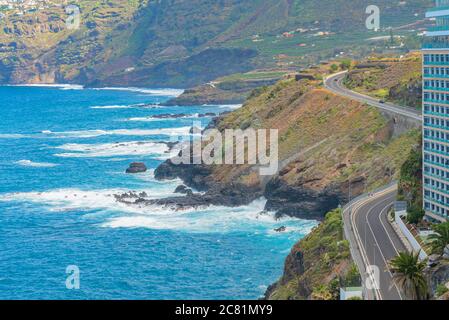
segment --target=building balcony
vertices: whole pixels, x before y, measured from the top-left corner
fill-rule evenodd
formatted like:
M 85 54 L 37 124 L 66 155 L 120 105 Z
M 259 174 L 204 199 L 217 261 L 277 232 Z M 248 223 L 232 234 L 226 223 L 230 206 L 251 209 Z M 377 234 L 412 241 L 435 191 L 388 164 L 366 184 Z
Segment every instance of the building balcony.
M 424 115 L 432 115 L 442 117 L 449 117 L 449 114 L 441 113 L 440 113 L 429 111 L 424 110 Z
M 423 90 L 432 91 L 440 91 L 449 92 L 449 88 L 433 87 L 429 86 L 425 86 L 424 85 Z
M 444 36 L 448 36 L 449 34 L 449 30 L 442 30 L 440 31 L 426 31 L 424 35 L 427 37 L 433 37 Z
M 424 61 L 423 63 L 424 65 L 428 65 L 432 66 L 430 65 L 441 66 L 449 66 L 449 62 L 436 62 Z
M 444 75 L 438 74 L 440 75 L 434 74 L 424 74 L 423 77 L 426 78 L 444 78 L 449 79 L 449 75 Z
M 426 184 L 424 184 L 424 188 L 428 190 L 432 190 L 437 192 L 442 193 L 446 195 L 449 195 L 449 190 L 448 190 L 441 188 L 437 188 L 437 187 Z M 446 206 L 449 206 L 449 204 L 446 204 Z
M 434 32 L 449 31 L 449 26 L 443 25 L 445 26 L 434 26 L 427 28 L 427 32 Z
M 449 153 L 447 152 L 442 151 L 438 151 L 434 149 L 428 148 L 424 148 L 424 151 L 431 153 L 438 154 L 442 155 L 446 157 L 449 157 Z
M 440 138 L 432 137 L 428 136 L 424 136 L 424 139 L 428 140 L 441 142 L 445 143 L 449 143 L 449 140 L 444 139 Z
M 446 165 L 435 162 L 429 161 L 431 160 L 425 160 L 424 158 L 424 163 L 426 163 L 430 165 L 437 166 L 442 168 L 449 169 L 449 165 Z
M 424 176 L 426 176 L 437 179 L 442 180 L 444 181 L 449 182 L 449 178 L 438 176 L 439 175 L 424 172 Z
M 426 42 L 428 43 L 424 43 L 422 47 L 424 49 L 436 49 L 445 50 L 449 50 L 449 42 Z
M 434 103 L 443 104 L 448 104 L 449 106 L 449 101 L 443 100 L 427 99 L 422 99 L 426 102 Z
M 428 196 L 424 196 L 424 199 L 431 202 L 436 203 L 445 207 L 449 207 L 449 203 L 446 203 L 442 201 L 434 199 Z
M 438 129 L 449 131 L 449 127 L 445 126 L 440 126 L 426 123 L 422 124 L 426 127 L 428 127 Z
M 439 6 L 441 7 L 436 7 L 428 10 L 426 13 L 426 18 L 431 18 L 440 17 L 449 16 L 449 6 Z

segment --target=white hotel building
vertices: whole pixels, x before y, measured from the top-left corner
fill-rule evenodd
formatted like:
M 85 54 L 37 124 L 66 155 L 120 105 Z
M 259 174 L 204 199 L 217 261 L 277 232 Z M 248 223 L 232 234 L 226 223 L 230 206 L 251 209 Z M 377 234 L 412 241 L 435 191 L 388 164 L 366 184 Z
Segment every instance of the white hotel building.
M 426 17 L 436 19 L 436 25 L 427 31 L 423 45 L 423 168 L 424 206 L 427 216 L 437 220 L 444 221 L 449 218 L 449 0 L 436 0 L 436 7 L 427 12 Z

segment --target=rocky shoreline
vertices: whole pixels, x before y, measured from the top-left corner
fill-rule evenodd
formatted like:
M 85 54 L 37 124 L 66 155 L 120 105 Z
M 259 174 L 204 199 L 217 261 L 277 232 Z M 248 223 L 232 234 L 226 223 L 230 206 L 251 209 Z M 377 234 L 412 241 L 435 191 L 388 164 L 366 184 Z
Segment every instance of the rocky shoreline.
M 180 178 L 186 186 L 202 192 L 200 195 L 191 193 L 184 196 L 174 197 L 151 201 L 150 204 L 183 208 L 189 207 L 194 208 L 211 205 L 233 207 L 247 205 L 264 196 L 267 200 L 265 211 L 276 212 L 277 217 L 287 216 L 305 219 L 323 220 L 325 213 L 337 207 L 341 203 L 347 200 L 347 195 L 343 190 L 348 187 L 342 186 L 337 186 L 318 191 L 314 191 L 300 186 L 289 186 L 276 176 L 271 177 L 267 184 L 245 185 L 237 182 L 225 183 L 214 181 L 212 167 L 204 165 L 175 165 L 168 159 L 155 170 L 155 178 L 160 181 Z M 362 191 L 359 187 L 363 182 L 352 182 L 352 187 L 355 194 Z
M 277 217 L 288 216 L 300 218 L 321 220 L 324 212 L 337 207 L 344 197 L 335 190 L 326 190 L 322 192 L 315 192 L 301 188 L 292 188 L 284 185 L 276 178 L 272 179 L 264 188 L 260 186 L 249 187 L 236 183 L 222 185 L 219 183 L 215 183 L 209 179 L 210 171 L 206 166 L 189 165 L 175 166 L 168 160 L 155 171 L 155 177 L 159 180 L 171 180 L 179 177 L 187 186 L 205 192 L 201 195 L 195 194 L 187 195 L 183 197 L 168 198 L 159 200 L 154 204 L 165 205 L 172 205 L 184 207 L 189 205 L 195 207 L 209 205 L 216 205 L 232 207 L 247 205 L 257 199 L 264 197 L 268 200 L 265 209 L 267 211 L 276 211 Z

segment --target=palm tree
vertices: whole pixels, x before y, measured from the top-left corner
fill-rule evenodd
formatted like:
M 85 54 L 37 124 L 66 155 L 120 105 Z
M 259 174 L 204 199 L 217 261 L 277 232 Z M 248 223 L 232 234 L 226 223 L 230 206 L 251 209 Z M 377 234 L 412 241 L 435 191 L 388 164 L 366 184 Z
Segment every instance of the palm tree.
M 436 232 L 428 237 L 431 240 L 432 250 L 434 253 L 443 254 L 443 252 L 446 246 L 449 245 L 449 222 L 445 222 L 447 223 L 436 224 L 432 226 L 432 229 Z
M 413 253 L 401 252 L 397 257 L 392 259 L 389 264 L 395 283 L 401 288 L 405 294 L 407 296 L 413 300 L 426 300 L 428 297 L 428 287 L 426 279 L 423 272 L 426 266 L 426 262 L 419 259 L 419 253 Z

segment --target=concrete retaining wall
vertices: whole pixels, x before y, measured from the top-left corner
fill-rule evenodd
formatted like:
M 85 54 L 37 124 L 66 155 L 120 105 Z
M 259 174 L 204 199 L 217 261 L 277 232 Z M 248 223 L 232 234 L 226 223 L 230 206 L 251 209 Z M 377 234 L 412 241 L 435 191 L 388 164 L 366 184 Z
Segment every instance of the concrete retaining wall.
M 419 243 L 415 238 L 411 232 L 409 230 L 401 218 L 407 215 L 407 211 L 402 211 L 400 212 L 395 212 L 395 221 L 399 227 L 399 228 L 402 233 L 407 239 L 415 252 L 420 252 L 420 258 L 421 260 L 425 260 L 429 257 L 428 256 Z

